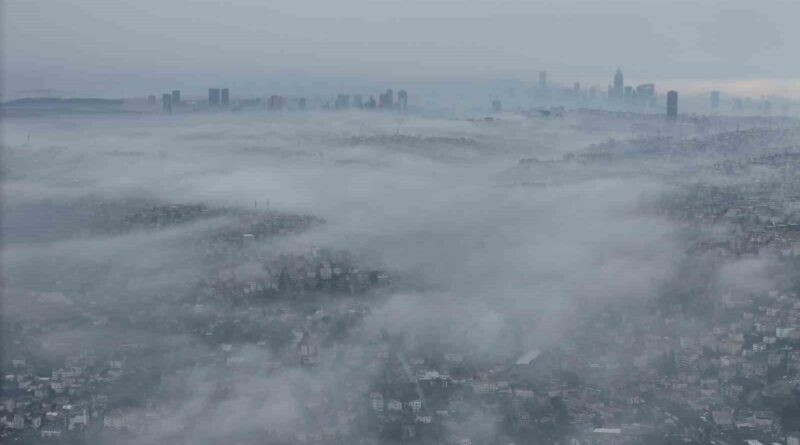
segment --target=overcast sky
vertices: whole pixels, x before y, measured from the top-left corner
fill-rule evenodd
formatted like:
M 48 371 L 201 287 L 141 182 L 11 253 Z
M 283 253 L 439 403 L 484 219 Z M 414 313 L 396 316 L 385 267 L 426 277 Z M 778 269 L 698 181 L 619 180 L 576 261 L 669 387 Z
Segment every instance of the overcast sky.
M 547 0 L 478 1 L 474 0 L 168 0 L 4 0 L 4 97 L 31 88 L 52 88 L 85 93 L 140 95 L 178 83 L 190 88 L 223 83 L 241 91 L 260 92 L 279 84 L 345 83 L 440 82 L 444 80 L 479 81 L 510 78 L 533 84 L 539 70 L 546 70 L 555 81 L 606 85 L 618 65 L 632 82 L 719 82 L 726 85 L 753 85 L 753 80 L 796 89 L 800 71 L 796 42 L 800 41 L 800 2 L 771 0 L 631 1 Z

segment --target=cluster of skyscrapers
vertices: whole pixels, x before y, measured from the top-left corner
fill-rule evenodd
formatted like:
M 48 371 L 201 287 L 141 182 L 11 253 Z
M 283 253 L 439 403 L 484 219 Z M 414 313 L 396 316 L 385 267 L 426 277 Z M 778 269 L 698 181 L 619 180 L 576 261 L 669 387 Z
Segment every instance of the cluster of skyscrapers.
M 614 74 L 612 83 L 608 86 L 606 98 L 608 102 L 608 106 L 614 109 L 655 108 L 658 104 L 659 100 L 653 83 L 645 83 L 634 86 L 625 84 L 625 77 L 620 67 Z M 539 101 L 556 105 L 553 101 L 580 104 L 584 104 L 598 99 L 598 91 L 594 86 L 582 92 L 580 83 L 575 82 L 571 88 L 554 88 L 548 85 L 547 71 L 540 71 L 538 77 L 538 86 L 535 95 Z M 667 116 L 674 119 L 678 114 L 678 93 L 674 91 L 667 91 Z M 710 109 L 717 110 L 720 106 L 720 91 L 711 91 L 710 96 Z M 492 104 L 492 111 L 499 112 L 503 108 L 499 100 L 494 100 Z
M 377 102 L 372 95 L 365 103 L 361 94 L 347 95 L 349 94 L 338 94 L 333 106 L 336 109 L 346 109 L 350 108 L 365 109 L 392 109 L 396 108 L 402 110 L 407 110 L 408 96 L 406 90 L 400 90 L 397 95 L 397 99 L 395 102 L 394 91 L 388 88 L 384 93 L 379 94 Z
M 395 98 L 394 90 L 389 89 L 378 95 L 378 101 L 371 95 L 366 102 L 361 94 L 338 94 L 332 107 L 329 102 L 322 104 L 322 108 L 346 109 L 350 108 L 363 109 L 393 109 L 406 110 L 408 106 L 408 93 L 404 90 L 400 90 Z M 237 106 L 256 106 L 260 104 L 270 110 L 296 109 L 303 110 L 307 108 L 307 100 L 303 98 L 288 99 L 287 97 L 279 95 L 271 95 L 263 98 L 263 100 L 259 98 L 240 101 Z M 208 88 L 208 106 L 212 108 L 221 108 L 230 106 L 230 90 L 226 88 Z M 181 104 L 181 93 L 178 89 L 168 93 L 164 93 L 161 98 L 162 112 L 171 113 L 174 106 Z M 158 98 L 154 95 L 148 95 L 147 100 L 148 106 L 155 106 Z
M 209 88 L 208 93 L 208 100 L 209 106 L 215 107 L 216 106 L 229 106 L 230 102 L 230 96 L 228 88 Z
M 213 107 L 222 106 L 228 106 L 230 103 L 230 93 L 228 88 L 209 88 L 208 93 L 208 104 Z M 161 103 L 162 111 L 166 113 L 172 113 L 173 107 L 181 105 L 181 90 L 174 90 L 170 93 L 163 93 L 161 99 Z M 150 106 L 155 106 L 157 101 L 156 95 L 149 95 L 147 99 L 147 104 Z
M 173 106 L 177 106 L 181 104 L 181 94 L 180 90 L 174 90 L 170 93 L 166 93 L 162 94 L 161 102 L 162 110 L 167 113 L 172 113 Z M 147 99 L 147 104 L 150 106 L 155 106 L 158 98 L 154 95 L 149 95 Z
M 612 108 L 647 107 L 654 107 L 657 103 L 655 85 L 651 83 L 638 84 L 635 88 L 630 85 L 626 86 L 623 72 L 619 67 L 614 75 L 612 84 L 608 86 L 607 97 L 609 104 Z M 678 93 L 670 90 L 667 94 L 667 116 L 671 118 L 677 117 L 678 111 Z M 538 91 L 539 97 L 547 99 L 549 90 L 547 83 L 547 74 L 544 70 L 539 73 Z M 572 89 L 562 91 L 562 96 L 569 98 L 579 98 L 586 99 L 586 95 L 581 93 L 579 83 L 575 83 Z M 711 95 L 711 107 L 716 110 L 719 106 L 719 91 L 714 91 Z M 589 100 L 594 100 L 596 96 L 595 88 L 589 88 Z M 499 111 L 499 104 L 492 103 L 495 111 Z
M 613 78 L 613 84 L 608 86 L 607 99 L 612 107 L 640 106 L 653 107 L 657 104 L 655 85 L 651 83 L 641 84 L 635 87 L 626 85 L 622 70 L 618 67 Z M 377 100 L 372 95 L 366 101 L 361 94 L 338 94 L 333 104 L 327 103 L 323 104 L 323 108 L 347 109 L 393 109 L 406 110 L 408 106 L 408 93 L 404 90 L 398 91 L 396 97 L 392 89 L 388 89 L 383 93 L 379 94 Z M 304 110 L 308 106 L 305 98 L 288 100 L 285 96 L 272 95 L 261 99 L 244 100 L 244 106 L 261 103 L 270 110 L 297 109 Z M 230 107 L 230 90 L 226 88 L 208 88 L 208 106 L 213 107 Z M 163 93 L 161 99 L 162 112 L 171 113 L 174 107 L 181 105 L 181 90 L 174 90 L 170 93 Z M 587 99 L 587 91 L 581 91 L 581 84 L 576 82 L 572 88 L 557 91 L 563 98 L 583 101 Z M 550 89 L 548 84 L 546 71 L 541 71 L 539 75 L 537 96 L 541 99 L 550 99 Z M 678 115 L 678 93 L 670 90 L 667 94 L 667 116 L 673 118 Z M 720 108 L 720 91 L 711 91 L 710 96 L 710 106 L 713 111 Z M 492 103 L 492 110 L 499 113 L 502 109 L 502 103 L 495 99 Z M 597 93 L 596 88 L 592 87 L 588 89 L 588 100 L 595 100 Z M 151 94 L 147 99 L 148 106 L 155 106 L 158 98 Z
M 611 103 L 615 105 L 623 104 L 628 105 L 654 106 L 656 101 L 655 91 L 655 87 L 653 83 L 639 84 L 634 90 L 633 86 L 626 86 L 624 80 L 624 75 L 619 67 L 614 75 L 613 84 L 608 86 L 608 98 Z

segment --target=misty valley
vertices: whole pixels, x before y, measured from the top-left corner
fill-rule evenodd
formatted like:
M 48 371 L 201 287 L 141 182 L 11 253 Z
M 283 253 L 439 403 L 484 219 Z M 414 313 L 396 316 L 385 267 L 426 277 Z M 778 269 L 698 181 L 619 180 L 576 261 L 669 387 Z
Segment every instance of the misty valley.
M 168 114 L 28 112 L 4 115 L 2 157 L 2 389 L 0 411 L 3 443 L 136 444 L 681 444 L 800 443 L 800 126 L 795 118 L 759 115 L 681 115 L 674 119 L 641 110 L 625 112 L 584 108 L 501 111 L 456 116 L 393 110 L 222 110 Z

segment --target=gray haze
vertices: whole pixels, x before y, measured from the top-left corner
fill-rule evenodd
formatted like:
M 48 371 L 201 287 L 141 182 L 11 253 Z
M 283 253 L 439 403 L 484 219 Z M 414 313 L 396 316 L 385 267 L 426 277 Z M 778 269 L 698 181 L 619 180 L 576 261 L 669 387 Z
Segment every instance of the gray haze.
M 790 1 L 537 1 L 154 1 L 25 0 L 3 2 L 0 154 L 0 442 L 28 444 L 437 445 L 723 445 L 800 444 L 800 66 L 796 52 L 800 6 Z M 606 90 L 619 66 L 626 80 Z
M 93 438 L 107 444 L 124 438 L 99 425 L 119 410 L 146 419 L 146 427 L 131 427 L 135 443 L 215 443 L 265 434 L 277 443 L 304 442 L 307 434 L 332 428 L 350 435 L 368 401 L 349 394 L 372 389 L 387 378 L 376 361 L 346 369 L 340 363 L 381 351 L 380 338 L 400 338 L 410 353 L 433 357 L 441 353 L 462 354 L 476 367 L 512 361 L 526 350 L 562 351 L 585 317 L 608 317 L 607 308 L 618 307 L 629 321 L 662 299 L 697 294 L 719 300 L 757 295 L 780 288 L 777 259 L 768 254 L 745 257 L 689 254 L 693 238 L 730 238 L 735 229 L 724 224 L 700 229 L 650 209 L 654 203 L 683 189 L 674 179 L 713 165 L 727 155 L 712 152 L 656 161 L 635 154 L 655 141 L 632 139 L 624 120 L 575 112 L 563 118 L 528 118 L 510 113 L 498 120 L 456 120 L 394 113 L 337 112 L 152 115 L 112 117 L 9 118 L 3 122 L 3 251 L 5 324 L 12 327 L 51 319 L 52 327 L 4 345 L 18 357 L 21 341 L 31 345 L 30 360 L 58 363 L 81 355 L 125 354 L 126 369 L 162 369 L 143 390 L 147 400 L 125 397 L 133 382 L 118 385 L 106 416 L 93 418 Z M 164 228 L 101 233 L 91 229 L 98 208 L 133 210 L 156 203 L 195 203 L 243 210 L 257 205 L 324 218 L 324 223 L 309 230 L 252 244 L 229 270 L 243 280 L 264 278 L 257 258 L 308 254 L 318 247 L 351 251 L 363 267 L 384 269 L 393 277 L 393 287 L 370 297 L 327 297 L 319 307 L 333 314 L 346 314 L 363 303 L 368 308 L 361 322 L 349 326 L 345 337 L 320 347 L 320 364 L 314 367 L 291 366 L 294 346 L 270 348 L 254 340 L 224 340 L 207 321 L 207 336 L 168 323 L 197 323 L 231 302 L 191 304 L 197 283 L 215 276 L 223 265 L 208 261 L 202 238 L 229 223 L 224 217 Z M 273 315 L 288 309 L 313 321 L 318 303 L 278 299 L 225 309 L 234 323 L 261 323 L 258 339 L 299 338 L 300 331 Z M 478 443 L 502 432 L 503 416 L 476 402 L 442 425 L 444 437 L 470 437 Z M 638 367 L 658 362 L 658 355 L 597 351 L 610 374 L 614 361 Z M 702 316 L 667 322 L 666 332 L 686 336 L 701 330 Z M 625 154 L 614 163 L 569 160 L 605 149 Z M 713 184 L 745 184 L 756 175 L 731 178 L 711 172 L 704 177 Z M 339 406 L 339 416 L 322 421 L 314 413 L 330 405 Z M 714 141 L 713 134 L 685 140 L 678 132 L 674 144 Z M 575 369 L 581 382 L 605 377 Z M 132 344 L 145 348 L 135 354 L 118 349 Z M 797 143 L 791 132 L 775 143 Z
M 616 66 L 623 66 L 630 81 L 656 81 L 667 87 L 686 87 L 712 81 L 733 92 L 746 90 L 748 94 L 773 93 L 779 88 L 797 95 L 800 66 L 792 44 L 800 40 L 800 32 L 795 25 L 800 9 L 796 2 L 780 1 L 710 0 L 699 2 L 635 1 L 533 1 L 474 2 L 465 0 L 372 2 L 356 0 L 335 1 L 177 1 L 11 0 L 3 2 L 4 97 L 10 97 L 20 90 L 50 88 L 82 94 L 113 96 L 146 95 L 166 81 L 201 94 L 208 85 L 225 82 L 237 93 L 261 94 L 265 91 L 315 93 L 334 86 L 381 85 L 394 82 L 416 85 L 513 79 L 533 84 L 539 70 L 548 70 L 551 79 L 569 86 L 575 81 L 606 87 Z

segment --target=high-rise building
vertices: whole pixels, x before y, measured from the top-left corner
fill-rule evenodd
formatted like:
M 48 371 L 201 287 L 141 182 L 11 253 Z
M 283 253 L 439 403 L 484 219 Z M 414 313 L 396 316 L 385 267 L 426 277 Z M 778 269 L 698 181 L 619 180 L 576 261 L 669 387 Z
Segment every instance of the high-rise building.
M 307 103 L 306 98 L 300 98 L 298 101 L 298 108 L 301 110 L 305 110 L 307 107 Z
M 624 78 L 622 73 L 621 68 L 618 68 L 616 72 L 614 77 L 613 92 L 613 98 L 617 100 L 622 100 L 624 93 Z
M 218 88 L 209 88 L 208 93 L 208 102 L 210 106 L 219 106 L 220 104 L 220 89 Z
M 353 106 L 356 108 L 362 109 L 364 106 L 362 95 L 358 94 L 354 94 L 356 95 L 353 95 Z
M 276 95 L 271 95 L 268 100 L 268 108 L 271 110 L 283 110 L 286 104 L 286 98 L 282 96 Z
M 667 116 L 670 118 L 677 118 L 678 112 L 678 91 L 670 90 L 667 94 Z
M 580 88 L 581 86 L 579 82 L 575 82 L 573 85 L 573 91 L 576 93 L 580 92 Z
M 500 100 L 494 100 L 492 103 L 492 110 L 495 112 L 501 112 L 502 110 L 502 104 Z
M 538 85 L 540 92 L 544 92 L 547 88 L 547 75 L 546 71 L 540 71 L 539 74 L 539 80 Z
M 155 95 L 149 95 L 147 98 L 147 105 L 150 106 L 155 106 L 156 104 L 157 99 Z
M 654 84 L 641 84 L 636 87 L 636 99 L 637 103 L 644 105 L 650 105 L 655 99 L 655 89 Z
M 407 101 L 408 103 L 407 92 L 404 90 L 400 90 L 398 93 L 398 105 L 401 110 L 406 110 L 407 108 Z
M 375 109 L 377 105 L 375 98 L 372 96 L 370 96 L 370 98 L 367 102 L 365 108 L 370 109 Z
M 172 104 L 176 106 L 180 104 L 181 100 L 181 95 L 180 90 L 173 90 L 171 94 L 171 98 Z
M 720 92 L 718 91 L 711 91 L 710 96 L 710 104 L 711 108 L 715 110 L 719 108 L 720 102 Z
M 624 99 L 625 103 L 632 103 L 634 98 L 633 95 L 633 87 L 631 86 L 625 86 L 624 89 Z
M 168 93 L 166 93 L 162 95 L 162 110 L 166 113 L 171 113 L 172 111 L 172 95 Z
M 230 102 L 230 97 L 229 90 L 228 88 L 224 88 L 219 92 L 221 92 L 221 96 L 220 101 L 222 106 L 228 106 Z
M 382 109 L 389 109 L 393 108 L 394 104 L 394 97 L 392 89 L 387 89 L 384 94 L 379 95 L 378 107 Z
M 350 102 L 350 96 L 346 94 L 339 94 L 336 99 L 335 104 L 335 108 L 338 109 L 345 109 L 349 108 Z

